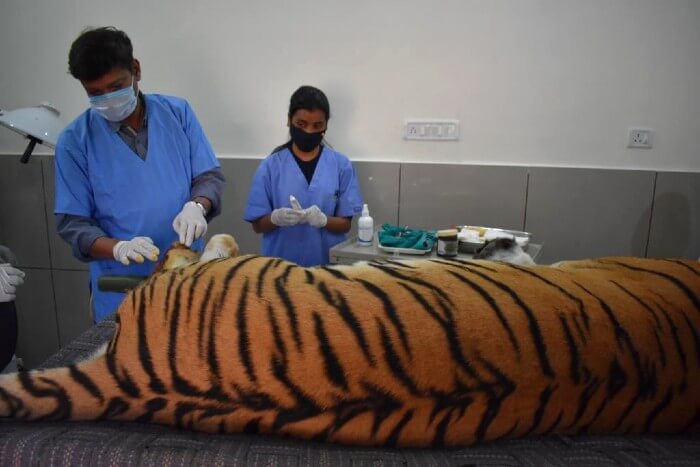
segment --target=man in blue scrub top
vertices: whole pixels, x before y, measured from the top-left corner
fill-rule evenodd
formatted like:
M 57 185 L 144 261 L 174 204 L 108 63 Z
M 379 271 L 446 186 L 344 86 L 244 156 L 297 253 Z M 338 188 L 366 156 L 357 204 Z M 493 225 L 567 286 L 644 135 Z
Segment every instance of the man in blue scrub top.
M 81 260 L 90 262 L 90 282 L 95 318 L 99 321 L 118 307 L 125 294 L 98 291 L 96 282 L 101 275 L 149 275 L 160 253 L 176 240 L 199 249 L 209 220 L 220 213 L 224 179 L 213 151 L 191 107 L 184 99 L 156 94 L 143 94 L 138 89 L 141 73 L 139 60 L 134 59 L 131 41 L 124 32 L 111 28 L 98 28 L 83 32 L 74 42 L 69 53 L 70 74 L 80 81 L 89 98 L 90 108 L 69 124 L 59 137 L 55 155 L 56 202 L 54 211 L 59 235 L 71 245 L 74 255 Z
M 245 220 L 251 222 L 255 233 L 263 233 L 262 255 L 285 258 L 305 267 L 329 263 L 329 249 L 344 240 L 351 227 L 352 216 L 361 214 L 363 202 L 353 166 L 347 157 L 322 144 L 330 113 L 328 100 L 322 91 L 310 86 L 302 86 L 291 97 L 288 118 L 291 141 L 279 147 L 263 160 L 255 173 L 244 216 Z

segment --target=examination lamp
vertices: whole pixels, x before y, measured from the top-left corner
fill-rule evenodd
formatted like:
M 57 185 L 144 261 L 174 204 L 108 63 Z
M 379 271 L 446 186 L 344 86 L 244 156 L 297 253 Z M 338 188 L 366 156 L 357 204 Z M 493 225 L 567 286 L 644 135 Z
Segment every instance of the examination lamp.
M 59 117 L 61 113 L 49 103 L 43 103 L 37 106 L 17 109 L 10 111 L 6 111 L 0 110 L 0 125 L 4 126 L 28 138 L 29 142 L 20 161 L 26 164 L 37 143 L 53 148 L 55 148 L 58 136 L 64 126 Z

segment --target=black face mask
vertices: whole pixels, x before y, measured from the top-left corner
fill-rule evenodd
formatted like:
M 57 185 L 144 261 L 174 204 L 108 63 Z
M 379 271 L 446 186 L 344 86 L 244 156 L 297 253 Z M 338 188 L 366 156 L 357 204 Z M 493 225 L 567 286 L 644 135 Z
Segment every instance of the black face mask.
M 322 143 L 323 136 L 323 131 L 314 133 L 308 133 L 301 129 L 291 125 L 290 130 L 291 140 L 302 152 L 310 152 Z

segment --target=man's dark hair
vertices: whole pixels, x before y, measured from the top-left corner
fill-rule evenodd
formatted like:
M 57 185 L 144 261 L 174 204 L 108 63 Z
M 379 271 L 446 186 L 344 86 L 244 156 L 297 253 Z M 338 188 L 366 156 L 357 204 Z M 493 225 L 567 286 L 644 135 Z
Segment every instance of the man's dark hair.
M 103 27 L 84 30 L 72 44 L 69 54 L 69 71 L 72 76 L 81 81 L 91 81 L 99 78 L 114 68 L 132 70 L 133 60 L 133 49 L 130 39 L 124 32 L 112 27 Z

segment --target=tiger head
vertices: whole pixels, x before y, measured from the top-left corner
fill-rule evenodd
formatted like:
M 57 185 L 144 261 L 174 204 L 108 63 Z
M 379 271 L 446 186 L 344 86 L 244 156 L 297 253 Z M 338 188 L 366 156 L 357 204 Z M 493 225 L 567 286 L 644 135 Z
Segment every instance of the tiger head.
M 531 266 L 535 264 L 531 257 L 520 247 L 514 239 L 510 238 L 498 238 L 488 241 L 485 245 L 479 248 L 474 255 L 474 259 L 479 259 L 495 261 L 502 261 L 507 263 L 525 266 Z
M 180 242 L 176 242 L 168 249 L 163 258 L 156 267 L 154 272 L 166 271 L 181 268 L 199 262 L 209 261 L 214 259 L 221 258 L 236 257 L 239 252 L 239 247 L 233 236 L 226 234 L 218 234 L 211 237 L 202 253 L 191 249 Z

